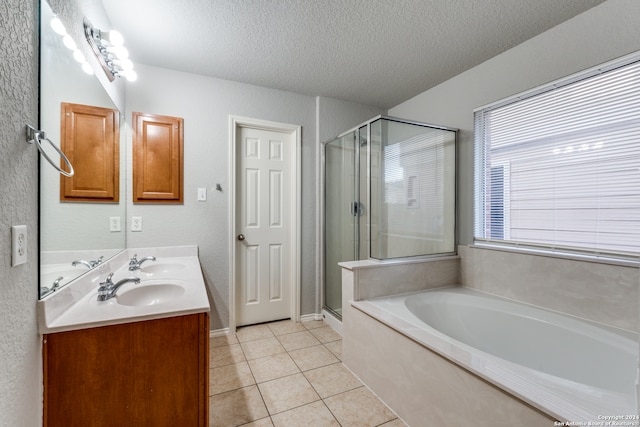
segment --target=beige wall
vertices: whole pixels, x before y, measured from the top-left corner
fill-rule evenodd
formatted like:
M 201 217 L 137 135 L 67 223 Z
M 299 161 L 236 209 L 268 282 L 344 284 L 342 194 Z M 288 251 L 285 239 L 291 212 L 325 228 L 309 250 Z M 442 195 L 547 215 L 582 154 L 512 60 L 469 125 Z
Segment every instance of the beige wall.
M 421 94 L 389 110 L 390 115 L 447 126 L 460 129 L 458 145 L 459 154 L 458 167 L 458 236 L 460 244 L 469 244 L 473 240 L 473 110 L 479 107 L 616 58 L 640 49 L 640 38 L 637 30 L 640 26 L 640 3 L 636 0 L 609 0 Z

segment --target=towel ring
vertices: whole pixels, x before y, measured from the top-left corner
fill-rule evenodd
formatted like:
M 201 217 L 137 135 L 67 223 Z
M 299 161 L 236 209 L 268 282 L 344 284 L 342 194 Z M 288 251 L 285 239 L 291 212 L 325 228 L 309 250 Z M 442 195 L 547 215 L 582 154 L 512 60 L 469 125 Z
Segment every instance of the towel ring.
M 61 174 L 67 177 L 72 177 L 74 174 L 74 169 L 66 155 L 62 152 L 60 148 L 53 143 L 46 135 L 44 131 L 38 130 L 26 124 L 27 138 L 27 143 L 31 144 L 35 143 L 36 146 L 41 155 Z M 59 154 L 62 159 L 66 164 L 70 172 L 66 171 L 59 166 L 47 155 L 42 146 L 43 141 L 47 141 Z

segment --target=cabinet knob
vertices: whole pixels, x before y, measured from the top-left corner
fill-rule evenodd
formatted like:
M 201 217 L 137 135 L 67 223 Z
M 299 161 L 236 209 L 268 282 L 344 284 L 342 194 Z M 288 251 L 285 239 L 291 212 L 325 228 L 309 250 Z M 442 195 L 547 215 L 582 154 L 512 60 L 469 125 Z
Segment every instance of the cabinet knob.
M 246 240 L 245 239 L 245 236 L 242 234 L 240 234 L 237 236 L 237 240 L 242 241 Z

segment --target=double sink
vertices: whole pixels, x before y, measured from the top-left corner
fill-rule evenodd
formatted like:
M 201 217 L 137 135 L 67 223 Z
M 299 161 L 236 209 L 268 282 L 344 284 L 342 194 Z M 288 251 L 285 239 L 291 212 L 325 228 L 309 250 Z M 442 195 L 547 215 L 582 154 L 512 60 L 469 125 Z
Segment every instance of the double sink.
M 161 318 L 209 311 L 209 302 L 197 254 L 197 247 L 174 247 L 172 248 L 148 248 L 126 251 L 105 262 L 94 270 L 79 278 L 38 302 L 38 314 L 41 334 Z M 134 279 L 121 285 L 114 296 L 104 301 L 98 301 L 98 291 L 110 275 L 115 283 L 127 278 Z M 155 257 L 155 261 L 146 261 L 137 269 L 129 271 L 129 260 L 137 254 Z

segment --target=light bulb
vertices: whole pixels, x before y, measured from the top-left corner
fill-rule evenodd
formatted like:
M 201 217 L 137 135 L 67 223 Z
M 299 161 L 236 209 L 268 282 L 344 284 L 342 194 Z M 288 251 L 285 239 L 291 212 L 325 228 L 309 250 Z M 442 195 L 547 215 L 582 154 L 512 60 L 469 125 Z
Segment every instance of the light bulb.
M 107 49 L 111 52 L 119 59 L 122 60 L 126 59 L 129 57 L 129 53 L 125 46 L 114 46 Z
M 93 70 L 89 63 L 88 62 L 84 62 L 82 65 L 82 68 L 84 72 L 90 75 L 94 74 L 93 73 Z
M 137 80 L 138 76 L 136 72 L 132 69 L 127 71 L 126 71 L 124 75 L 127 80 L 131 82 L 133 82 Z
M 67 34 L 64 26 L 62 22 L 58 17 L 53 17 L 50 23 L 50 24 L 53 30 L 58 34 L 63 36 Z
M 63 38 L 63 42 L 66 47 L 73 51 L 77 50 L 77 46 L 75 42 L 71 36 L 67 34 Z
M 131 60 L 127 59 L 118 59 L 113 62 L 117 65 L 124 71 L 126 71 L 133 70 L 134 66 L 133 62 Z
M 124 42 L 124 39 L 121 33 L 115 30 L 112 30 L 108 32 L 108 39 L 112 46 L 122 46 Z
M 77 49 L 73 52 L 73 56 L 76 61 L 82 64 L 83 63 L 85 62 L 85 58 L 81 51 L 78 49 Z

